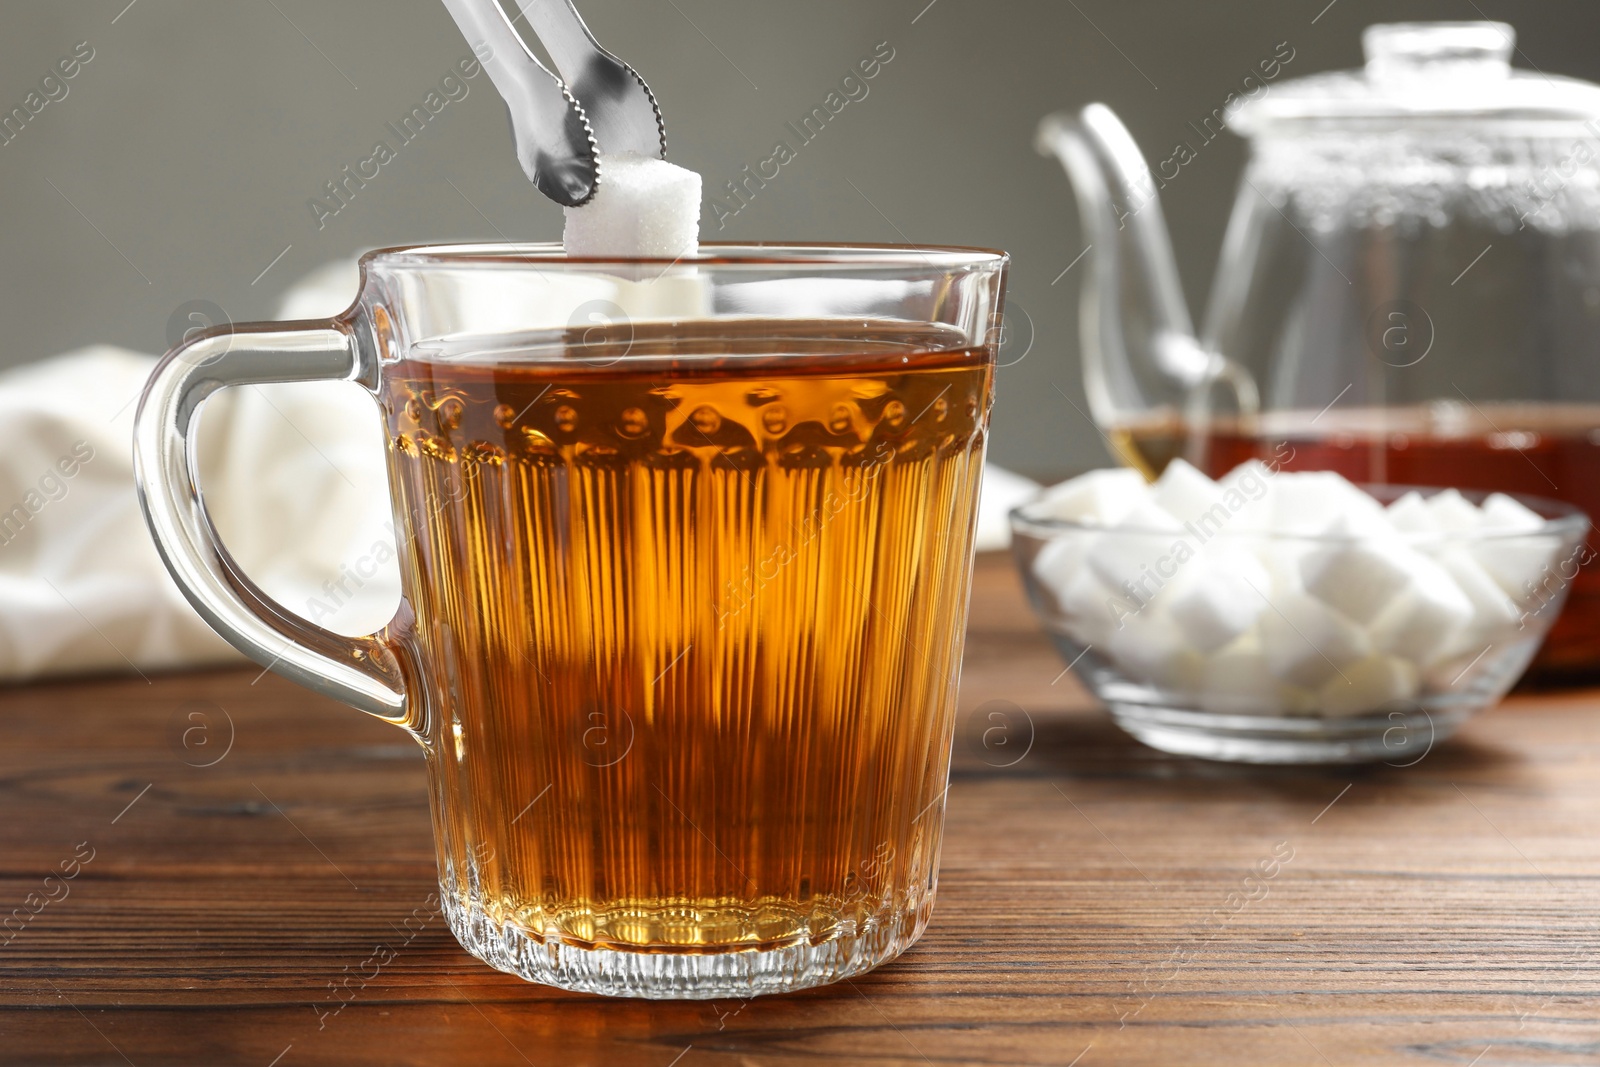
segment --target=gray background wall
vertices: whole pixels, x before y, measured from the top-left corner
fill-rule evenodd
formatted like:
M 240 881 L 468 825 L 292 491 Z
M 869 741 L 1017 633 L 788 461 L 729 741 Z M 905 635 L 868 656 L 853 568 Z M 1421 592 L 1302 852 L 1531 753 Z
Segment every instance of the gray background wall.
M 702 171 L 710 191 L 769 154 L 773 143 L 882 40 L 896 51 L 864 100 L 851 105 L 745 210 L 715 237 L 936 242 L 1003 247 L 1015 256 L 1011 301 L 1033 322 L 1032 350 L 1000 376 L 992 455 L 1034 476 L 1053 476 L 1105 462 L 1101 439 L 1055 388 L 1083 404 L 1077 361 L 1076 272 L 1051 283 L 1084 246 L 1059 167 L 1033 154 L 1031 136 L 1041 114 L 1102 99 L 1120 112 L 1152 159 L 1163 156 L 1281 41 L 1296 49 L 1289 76 L 1360 64 L 1359 30 L 1369 22 L 1410 18 L 1504 18 L 1519 29 L 1520 64 L 1600 81 L 1600 5 L 1572 0 L 1515 4 L 1490 0 L 1228 0 L 986 0 L 580 0 L 596 36 L 642 71 L 664 104 L 673 161 Z M 561 212 L 535 194 L 513 163 L 503 109 L 483 77 L 320 231 L 307 202 L 346 164 L 354 164 L 469 51 L 437 0 L 78 0 L 7 0 L 0 16 L 0 110 L 10 110 L 81 40 L 96 56 L 0 155 L 0 365 L 17 364 L 101 340 L 156 353 L 166 346 L 172 312 L 190 300 L 212 301 L 237 322 L 269 315 L 283 288 L 314 266 L 373 247 L 434 239 L 558 239 Z M 1207 147 L 1164 195 L 1192 308 L 1202 306 L 1243 150 L 1230 137 Z

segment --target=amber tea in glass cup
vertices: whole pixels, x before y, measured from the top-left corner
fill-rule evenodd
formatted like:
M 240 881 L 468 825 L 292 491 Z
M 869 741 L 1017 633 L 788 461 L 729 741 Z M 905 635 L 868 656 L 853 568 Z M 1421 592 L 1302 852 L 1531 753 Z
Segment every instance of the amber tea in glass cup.
M 387 250 L 366 257 L 358 303 L 333 322 L 249 326 L 203 336 L 169 354 L 148 385 L 135 433 L 141 498 L 161 555 L 198 610 L 237 647 L 279 673 L 407 728 L 426 752 L 444 910 L 460 943 L 490 964 L 533 981 L 607 994 L 692 999 L 780 992 L 838 980 L 895 958 L 922 933 L 932 902 L 1006 257 L 967 249 L 712 246 L 681 262 L 569 260 L 558 247 L 487 245 Z M 192 479 L 195 412 L 209 394 L 232 384 L 325 379 L 357 380 L 371 391 L 384 417 L 404 595 L 397 619 L 371 638 L 338 637 L 274 603 L 232 564 L 207 521 Z

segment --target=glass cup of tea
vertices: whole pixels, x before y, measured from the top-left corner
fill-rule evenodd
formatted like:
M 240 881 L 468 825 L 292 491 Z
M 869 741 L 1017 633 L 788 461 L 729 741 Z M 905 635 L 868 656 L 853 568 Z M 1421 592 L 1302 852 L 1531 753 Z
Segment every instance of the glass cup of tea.
M 569 989 L 651 998 L 706 998 L 783 992 L 843 979 L 895 958 L 922 934 L 933 899 L 1006 256 L 963 248 L 717 246 L 680 261 L 573 259 L 552 245 L 467 245 L 384 250 L 365 257 L 358 302 L 333 321 L 236 326 L 199 335 L 164 358 L 141 401 L 135 442 L 141 504 L 164 562 L 199 613 L 237 648 L 277 673 L 407 729 L 425 751 L 444 913 L 466 950 L 513 975 Z M 368 638 L 340 637 L 276 603 L 235 566 L 208 519 L 196 482 L 196 414 L 208 397 L 229 385 L 323 380 L 356 381 L 371 391 L 384 420 L 404 598 L 393 622 Z

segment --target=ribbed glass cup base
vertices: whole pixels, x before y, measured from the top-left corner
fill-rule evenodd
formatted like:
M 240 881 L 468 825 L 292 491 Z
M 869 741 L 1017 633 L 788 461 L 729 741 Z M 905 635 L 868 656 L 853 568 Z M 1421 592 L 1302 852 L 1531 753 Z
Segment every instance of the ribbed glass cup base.
M 858 934 L 838 937 L 816 944 L 806 942 L 769 949 L 748 949 L 700 953 L 579 947 L 556 941 L 538 941 L 516 928 L 493 921 L 476 901 L 464 901 L 445 891 L 442 908 L 457 939 L 466 950 L 493 967 L 527 980 L 573 991 L 650 999 L 699 999 L 742 998 L 795 991 L 838 981 L 870 970 L 895 958 L 917 941 L 928 923 L 933 899 L 931 891 L 917 906 L 883 913 Z

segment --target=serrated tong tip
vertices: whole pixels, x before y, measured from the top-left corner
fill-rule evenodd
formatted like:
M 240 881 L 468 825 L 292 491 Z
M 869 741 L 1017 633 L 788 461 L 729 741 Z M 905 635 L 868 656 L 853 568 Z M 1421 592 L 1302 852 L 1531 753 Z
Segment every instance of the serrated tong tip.
M 511 18 L 496 0 L 443 0 L 469 45 L 489 48 L 483 64 L 506 104 L 522 168 L 543 194 L 566 207 L 578 207 L 592 199 L 602 182 L 600 154 L 633 154 L 666 158 L 665 126 L 657 99 L 638 72 L 599 45 L 570 0 L 512 0 L 519 14 Z M 514 24 L 524 20 L 557 69 L 553 73 L 538 57 Z

